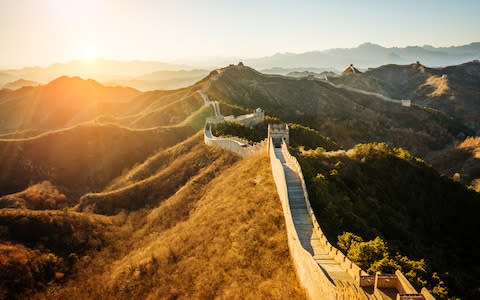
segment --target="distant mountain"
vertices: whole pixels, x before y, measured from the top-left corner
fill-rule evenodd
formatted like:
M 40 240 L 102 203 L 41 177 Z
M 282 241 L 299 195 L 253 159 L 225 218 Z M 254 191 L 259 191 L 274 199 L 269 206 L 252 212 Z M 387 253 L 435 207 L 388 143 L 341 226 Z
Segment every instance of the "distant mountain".
M 478 117 L 480 113 L 480 63 L 476 61 L 442 68 L 428 67 L 421 63 L 414 63 L 406 65 L 398 65 L 394 64 L 386 65 L 376 68 L 371 68 L 362 74 L 357 74 L 330 78 L 330 82 L 347 85 L 356 88 L 379 93 L 397 99 L 411 99 L 413 103 L 439 110 L 455 118 L 476 131 L 480 132 L 480 122 Z
M 321 51 L 314 51 L 296 54 L 297 53 L 279 53 L 272 56 L 244 60 L 245 63 L 252 66 L 257 69 L 267 69 L 275 67 L 291 68 L 298 67 L 330 67 L 339 69 L 343 69 L 346 65 L 353 64 L 360 68 L 374 67 L 386 64 L 407 64 L 415 61 L 419 61 L 424 64 L 434 66 L 441 66 L 452 65 L 462 63 L 480 58 L 480 42 L 476 42 L 467 45 L 447 47 L 420 46 L 396 47 L 387 48 L 382 46 L 370 43 L 365 43 L 355 48 L 340 48 Z
M 183 70 L 173 71 L 163 70 L 150 73 L 131 79 L 115 80 L 104 82 L 108 85 L 116 85 L 132 87 L 143 91 L 160 89 L 164 90 L 169 89 L 175 89 L 192 85 L 197 81 L 206 76 L 209 72 L 208 70 L 196 69 L 191 70 Z
M 170 64 L 157 61 L 122 61 L 102 59 L 96 59 L 91 61 L 85 61 L 77 60 L 64 63 L 58 63 L 45 67 L 28 67 L 20 69 L 13 69 L 0 71 L 0 86 L 10 81 L 16 80 L 20 78 L 26 78 L 44 83 L 48 82 L 60 76 L 79 76 L 94 79 L 98 81 L 103 81 L 117 79 L 129 79 L 160 70 L 170 71 L 186 69 L 192 69 L 185 65 Z
M 346 148 L 352 147 L 356 144 L 380 141 L 384 141 L 390 144 L 406 148 L 416 154 L 423 155 L 431 150 L 440 149 L 455 142 L 458 135 L 471 135 L 473 132 L 459 122 L 451 119 L 442 113 L 417 106 L 405 107 L 395 103 L 386 102 L 375 96 L 367 95 L 336 87 L 322 80 L 315 80 L 278 76 L 265 75 L 249 67 L 233 66 L 224 69 L 218 79 L 211 82 L 208 92 L 211 98 L 225 103 L 254 109 L 261 106 L 268 114 L 288 122 L 305 125 L 318 131 L 322 135 L 330 137 L 340 145 Z
M 141 92 L 132 88 L 105 86 L 94 80 L 85 80 L 78 77 L 72 77 L 62 76 L 45 85 L 34 87 L 24 87 L 14 91 L 7 89 L 0 90 L 0 138 L 10 138 L 27 137 L 40 132 L 73 126 L 85 122 L 100 122 L 115 123 L 133 128 L 150 128 L 154 127 L 176 125 L 184 121 L 189 116 L 203 107 L 204 101 L 194 88 L 165 91 Z
M 295 71 L 293 72 L 289 72 L 289 73 L 285 75 L 287 76 L 299 78 L 308 77 L 314 77 L 323 79 L 326 76 L 330 77 L 334 77 L 338 76 L 338 74 L 334 72 L 328 71 L 324 71 L 320 73 L 308 71 Z
M 18 80 L 10 82 L 4 85 L 2 88 L 15 90 L 23 87 L 32 86 L 37 86 L 41 83 L 34 81 L 22 79 L 18 79 Z
M 334 68 L 322 68 L 308 67 L 294 68 L 272 67 L 273 68 L 263 69 L 259 71 L 263 73 L 268 74 L 287 75 L 287 74 L 295 72 L 305 72 L 320 73 L 325 72 L 340 73 L 340 71 Z

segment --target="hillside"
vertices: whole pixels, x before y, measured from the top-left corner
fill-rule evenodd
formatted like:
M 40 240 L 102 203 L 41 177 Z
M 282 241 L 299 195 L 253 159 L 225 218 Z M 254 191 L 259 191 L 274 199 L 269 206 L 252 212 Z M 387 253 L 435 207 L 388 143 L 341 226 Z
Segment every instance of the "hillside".
M 408 65 L 387 65 L 371 69 L 362 74 L 354 76 L 344 76 L 329 79 L 335 83 L 339 83 L 370 91 L 378 92 L 396 99 L 411 99 L 414 103 L 439 110 L 455 118 L 476 131 L 480 130 L 480 125 L 478 118 L 480 111 L 480 71 L 480 64 L 477 60 L 467 63 L 441 68 L 429 68 L 420 63 L 415 63 Z
M 0 299 L 19 299 L 24 291 L 45 289 L 52 281 L 60 280 L 69 275 L 80 257 L 86 258 L 94 253 L 103 246 L 106 241 L 111 239 L 115 231 L 112 221 L 106 217 L 62 211 L 36 211 L 20 209 L 4 209 L 0 209 Z
M 40 85 L 40 83 L 35 81 L 27 80 L 26 80 L 22 78 L 5 84 L 4 84 L 2 88 L 4 89 L 8 89 L 15 90 L 24 87 L 32 86 L 36 86 Z
M 305 297 L 295 278 L 289 256 L 282 211 L 275 189 L 267 157 L 262 155 L 236 162 L 238 158 L 226 152 L 197 143 L 200 137 L 196 137 L 186 142 L 185 147 L 192 143 L 210 153 L 216 153 L 216 158 L 209 157 L 210 163 L 205 165 L 195 174 L 186 175 L 186 182 L 179 184 L 176 193 L 167 195 L 152 195 L 157 199 L 152 209 L 120 214 L 112 218 L 110 235 L 96 247 L 97 253 L 86 256 L 80 253 L 77 260 L 66 274 L 65 279 L 51 283 L 44 292 L 23 294 L 25 298 L 35 299 L 92 298 L 113 298 L 120 299 L 143 298 L 167 298 L 173 296 L 183 299 L 188 298 L 239 297 L 247 299 L 288 298 L 300 299 Z M 150 164 L 158 160 L 164 163 L 164 167 L 149 169 L 147 176 L 154 177 L 164 172 L 180 171 L 176 165 L 170 165 L 157 155 L 149 159 Z M 180 153 L 182 146 L 167 151 L 176 154 L 175 161 L 191 162 L 190 151 Z
M 137 96 L 139 92 L 130 88 L 117 88 L 105 87 L 92 80 L 85 80 L 78 78 L 61 77 L 46 85 L 37 87 L 24 87 L 0 98 L 0 130 L 5 133 L 25 129 L 55 129 L 91 120 L 100 112 L 106 114 L 112 114 L 121 109 L 129 99 Z
M 192 85 L 199 80 L 208 74 L 208 70 L 198 70 L 195 69 L 191 70 L 179 70 L 171 71 L 165 70 L 148 73 L 134 78 L 112 80 L 105 83 L 108 85 L 116 85 L 132 87 L 142 91 L 153 90 L 163 90 L 176 89 Z
M 480 208 L 480 195 L 445 177 L 439 176 L 438 172 L 404 150 L 390 148 L 384 144 L 360 144 L 346 152 L 308 152 L 298 153 L 307 182 L 310 197 L 315 213 L 330 241 L 336 241 L 338 236 L 344 232 L 351 232 L 366 239 L 373 239 L 378 236 L 385 240 L 393 254 L 399 253 L 414 259 L 426 259 L 426 275 L 417 274 L 432 286 L 439 283 L 432 278 L 433 272 L 437 272 L 446 285 L 450 296 L 460 296 L 466 299 L 477 299 L 480 274 L 476 262 L 480 257 L 469 250 L 479 247 L 477 239 L 473 238 L 480 224 L 475 214 Z
M 31 131 L 36 133 L 56 129 L 64 128 L 84 122 L 93 121 L 113 123 L 134 128 L 147 128 L 179 124 L 195 112 L 202 108 L 204 102 L 196 91 L 200 86 L 194 86 L 178 90 L 142 92 L 127 87 L 111 87 L 105 86 L 93 80 L 85 80 L 77 77 L 73 78 L 63 76 L 43 86 L 22 88 L 11 92 L 0 92 L 0 134 L 7 138 L 29 137 L 23 133 Z
M 472 133 L 467 127 L 439 112 L 422 108 L 417 106 L 404 107 L 394 103 L 386 102 L 378 98 L 335 87 L 320 80 L 297 79 L 273 75 L 265 75 L 247 67 L 234 66 L 223 69 L 218 79 L 213 80 L 208 90 L 209 97 L 220 102 L 223 110 L 222 103 L 237 105 L 251 109 L 262 106 L 268 115 L 277 117 L 284 121 L 305 125 L 318 131 L 321 135 L 329 137 L 341 146 L 348 148 L 358 143 L 384 141 L 390 144 L 405 147 L 414 153 L 424 155 L 433 149 L 441 149 L 455 141 L 458 134 L 468 135 Z
M 77 126 L 47 133 L 32 138 L 20 139 L 0 140 L 0 153 L 2 153 L 2 168 L 0 172 L 0 195 L 21 191 L 31 184 L 47 180 L 63 189 L 70 201 L 76 201 L 75 197 L 87 192 L 100 191 L 111 180 L 119 175 L 123 170 L 143 161 L 149 156 L 160 149 L 175 145 L 195 132 L 189 127 L 174 127 L 156 128 L 145 130 L 134 130 L 114 125 L 87 124 Z
M 475 189 L 477 192 L 480 191 L 480 164 L 479 160 L 480 156 L 480 137 L 469 137 L 455 147 L 451 147 L 441 151 L 431 153 L 427 158 L 429 162 L 431 162 L 433 166 L 443 174 L 451 178 Z
M 134 210 L 144 207 L 154 207 L 159 199 L 164 199 L 169 197 L 186 184 L 189 179 L 196 176 L 206 168 L 212 168 L 220 171 L 236 159 L 231 156 L 225 156 L 226 153 L 209 148 L 201 142 L 204 135 L 196 134 L 195 136 L 164 151 L 161 151 L 150 157 L 141 164 L 134 167 L 108 185 L 106 191 L 99 193 L 89 193 L 82 196 L 77 209 L 87 211 L 104 214 L 114 214 L 123 209 Z

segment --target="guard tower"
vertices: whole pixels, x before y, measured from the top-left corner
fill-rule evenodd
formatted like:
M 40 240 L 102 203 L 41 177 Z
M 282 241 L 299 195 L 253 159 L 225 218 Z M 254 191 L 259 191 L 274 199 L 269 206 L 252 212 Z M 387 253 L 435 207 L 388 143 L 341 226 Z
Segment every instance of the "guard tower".
M 268 139 L 272 138 L 272 141 L 275 148 L 277 148 L 281 147 L 282 142 L 284 139 L 287 145 L 289 144 L 289 129 L 287 124 L 286 123 L 282 123 L 280 124 L 269 124 L 268 127 Z

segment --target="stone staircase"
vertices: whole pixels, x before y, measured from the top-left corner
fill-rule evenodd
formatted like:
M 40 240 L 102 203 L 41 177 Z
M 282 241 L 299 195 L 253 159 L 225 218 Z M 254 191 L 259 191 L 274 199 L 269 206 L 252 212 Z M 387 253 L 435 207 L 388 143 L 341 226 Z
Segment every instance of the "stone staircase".
M 310 217 L 308 213 L 307 207 L 300 179 L 292 167 L 286 162 L 282 148 L 275 148 L 274 150 L 277 157 L 281 162 L 284 168 L 285 176 L 287 184 L 289 203 L 295 228 L 297 232 L 301 244 L 307 252 L 309 252 L 322 269 L 329 279 L 333 281 L 341 281 L 354 283 L 352 277 L 329 255 L 328 251 L 321 243 L 320 238 L 315 231 Z

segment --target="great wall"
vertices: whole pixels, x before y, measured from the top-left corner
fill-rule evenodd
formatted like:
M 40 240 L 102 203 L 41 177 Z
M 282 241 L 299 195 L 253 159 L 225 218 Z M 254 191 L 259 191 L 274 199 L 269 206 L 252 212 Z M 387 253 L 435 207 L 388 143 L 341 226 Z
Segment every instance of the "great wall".
M 415 300 L 420 299 L 431 300 L 435 299 L 425 287 L 418 293 L 402 273 L 398 270 L 393 274 L 377 274 L 369 275 L 337 249 L 328 241 L 319 224 L 311 207 L 306 186 L 300 165 L 295 157 L 290 154 L 288 149 L 289 137 L 288 124 L 269 124 L 267 139 L 255 145 L 249 145 L 248 141 L 233 137 L 217 137 L 213 135 L 211 129 L 214 124 L 226 121 L 220 111 L 219 103 L 210 100 L 204 91 L 199 91 L 206 104 L 213 107 L 215 114 L 214 118 L 207 118 L 204 133 L 204 142 L 210 146 L 216 146 L 235 153 L 244 158 L 259 152 L 264 152 L 269 155 L 273 176 L 284 214 L 289 248 L 290 253 L 298 280 L 304 289 L 309 299 L 378 299 Z M 249 117 L 239 117 L 232 119 L 244 124 L 248 124 L 263 121 L 263 113 L 260 119 L 250 113 Z

